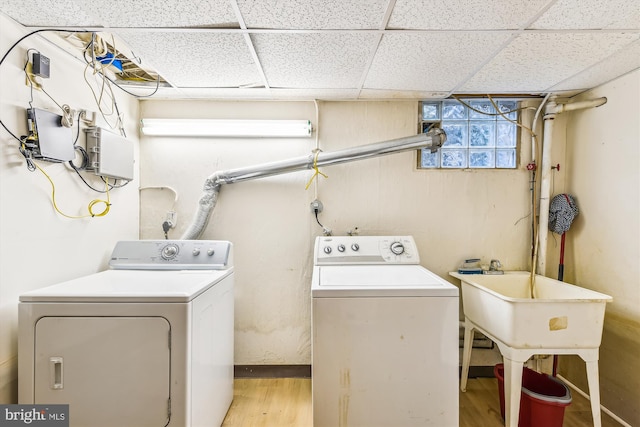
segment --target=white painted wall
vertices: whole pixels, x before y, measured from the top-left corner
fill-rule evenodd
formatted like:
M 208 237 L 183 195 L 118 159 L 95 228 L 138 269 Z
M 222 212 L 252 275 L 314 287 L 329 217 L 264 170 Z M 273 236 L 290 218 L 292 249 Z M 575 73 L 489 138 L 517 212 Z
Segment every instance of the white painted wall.
M 429 170 L 417 170 L 415 151 L 324 168 L 329 179 L 319 178 L 318 197 L 325 206 L 319 220 L 338 235 L 357 227 L 363 235 L 411 234 L 415 236 L 424 266 L 445 277 L 467 257 L 499 258 L 507 269 L 527 269 L 529 249 L 529 174 L 523 167 L 517 170 Z M 235 245 L 236 263 L 236 364 L 310 364 L 310 281 L 314 238 L 322 232 L 311 214 L 309 204 L 314 198 L 314 187 L 303 189 L 313 171 L 304 171 L 288 175 L 223 186 L 218 204 L 202 238 L 231 240 Z M 171 186 L 179 192 L 177 207 L 179 224 L 169 237 L 179 238 L 195 208 L 205 177 L 217 171 L 309 154 L 315 145 L 313 140 L 226 140 L 143 137 L 141 141 L 141 186 Z M 321 150 L 329 151 L 416 134 L 418 103 L 413 101 L 389 101 L 385 102 L 319 102 L 319 138 Z M 314 102 L 169 102 L 149 100 L 142 102 L 140 117 L 305 118 L 315 122 Z M 160 190 L 145 190 L 141 197 L 141 238 L 162 238 L 161 222 L 173 202 L 172 193 Z M 530 147 L 528 137 L 522 144 L 522 164 L 529 163 Z
M 305 191 L 305 185 L 310 173 L 302 172 L 224 186 L 221 191 L 218 204 L 201 239 L 231 240 L 235 246 L 236 288 L 236 364 L 304 364 L 310 361 L 309 306 L 309 289 L 312 249 L 309 241 L 317 230 L 310 214 L 309 205 L 313 198 L 313 190 Z M 237 139 L 219 140 L 205 139 L 153 138 L 143 137 L 141 143 L 141 187 L 169 185 L 178 191 L 178 225 L 170 233 L 169 238 L 179 238 L 188 225 L 195 210 L 206 177 L 217 171 L 305 155 L 312 151 L 314 139 Z M 141 105 L 141 117 L 284 118 L 314 119 L 314 103 L 177 102 L 144 101 Z M 173 201 L 173 194 L 160 190 L 146 190 L 141 192 L 141 238 L 163 238 L 161 224 Z
M 637 404 L 640 400 L 640 69 L 614 81 L 589 91 L 576 99 L 581 100 L 605 96 L 609 100 L 604 106 L 567 114 L 566 139 L 567 191 L 576 197 L 580 212 L 567 235 L 567 248 L 565 256 L 565 280 L 610 295 L 614 300 L 607 307 L 600 357 L 600 379 L 603 404 L 631 425 L 640 425 L 640 409 Z M 561 373 L 587 391 L 583 362 L 576 358 L 565 358 L 561 364 Z
M 44 175 L 39 172 L 29 172 L 18 150 L 18 144 L 4 129 L 0 129 L 1 156 L 0 165 L 0 403 L 17 403 L 17 317 L 18 297 L 23 292 L 106 269 L 109 254 L 117 240 L 138 238 L 139 204 L 137 179 L 126 187 L 111 192 L 111 210 L 106 217 L 75 220 L 64 218 L 54 212 L 51 202 L 51 187 Z M 26 110 L 30 96 L 23 71 L 27 48 L 35 48 L 51 59 L 51 78 L 45 81 L 45 89 L 61 104 L 65 103 L 76 109 L 96 110 L 96 104 L 83 79 L 84 65 L 37 35 L 27 39 L 11 52 L 0 69 L 0 116 L 7 127 L 19 136 L 26 133 Z M 56 199 L 60 209 L 69 215 L 84 215 L 90 201 L 104 196 L 86 188 L 74 172 L 62 164 L 40 162 L 41 167 L 52 177 L 56 187 Z M 126 130 L 138 156 L 137 132 L 138 102 L 128 95 L 117 93 L 118 102 L 126 124 Z M 14 42 L 28 32 L 0 13 L 0 51 L 4 54 Z M 32 106 L 57 112 L 59 108 L 41 92 L 35 92 Z M 97 186 L 105 184 L 89 174 L 85 174 L 90 182 Z M 84 146 L 84 134 L 80 135 L 79 143 Z M 97 205 L 95 211 L 100 212 L 104 206 Z

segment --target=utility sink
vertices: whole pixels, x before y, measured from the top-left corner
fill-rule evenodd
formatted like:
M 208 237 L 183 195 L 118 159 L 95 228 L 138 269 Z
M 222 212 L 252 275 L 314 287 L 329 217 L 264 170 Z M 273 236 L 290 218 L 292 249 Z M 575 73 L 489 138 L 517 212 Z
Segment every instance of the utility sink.
M 596 348 L 600 346 L 606 302 L 613 300 L 610 296 L 553 279 L 538 275 L 535 278 L 535 299 L 530 298 L 529 283 L 530 273 L 525 271 L 514 271 L 499 275 L 467 275 L 455 273 L 449 273 L 462 281 L 462 297 L 465 317 L 488 332 L 508 346 L 514 348 L 568 347 L 581 348 Z
M 519 408 L 523 364 L 534 354 L 578 354 L 586 363 L 594 426 L 601 427 L 598 370 L 599 347 L 601 342 L 606 302 L 613 300 L 610 296 L 539 275 L 535 276 L 534 299 L 530 295 L 530 271 L 511 271 L 501 275 L 460 274 L 453 271 L 450 275 L 461 280 L 462 301 L 465 318 L 465 339 L 461 383 L 461 389 L 465 392 L 471 353 L 473 329 L 476 329 L 495 342 L 503 355 L 505 370 L 505 420 L 507 426 L 517 427 L 519 410 L 512 411 L 510 407 Z

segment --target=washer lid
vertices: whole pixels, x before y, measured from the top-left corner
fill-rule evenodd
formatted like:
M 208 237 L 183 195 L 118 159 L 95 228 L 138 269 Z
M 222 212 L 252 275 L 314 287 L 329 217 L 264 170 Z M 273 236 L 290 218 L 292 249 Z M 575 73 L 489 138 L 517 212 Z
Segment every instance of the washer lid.
M 115 302 L 119 303 L 134 302 L 164 303 L 189 302 L 209 288 L 233 273 L 232 269 L 210 271 L 202 270 L 162 271 L 109 270 L 53 285 L 22 294 L 19 298 L 21 302 L 69 302 L 100 303 Z
M 457 287 L 423 267 L 418 265 L 396 265 L 390 266 L 382 265 L 359 266 L 323 266 L 315 268 L 312 283 L 312 297 L 356 297 L 391 296 L 458 296 L 459 292 Z

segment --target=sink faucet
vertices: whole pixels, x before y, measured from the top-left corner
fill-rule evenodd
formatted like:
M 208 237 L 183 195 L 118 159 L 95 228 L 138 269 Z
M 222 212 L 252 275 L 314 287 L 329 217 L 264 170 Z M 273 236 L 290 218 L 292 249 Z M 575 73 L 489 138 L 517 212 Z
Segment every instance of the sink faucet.
M 494 272 L 502 271 L 499 269 L 502 268 L 502 265 L 500 261 L 496 259 L 492 259 L 490 262 L 490 264 L 489 271 Z

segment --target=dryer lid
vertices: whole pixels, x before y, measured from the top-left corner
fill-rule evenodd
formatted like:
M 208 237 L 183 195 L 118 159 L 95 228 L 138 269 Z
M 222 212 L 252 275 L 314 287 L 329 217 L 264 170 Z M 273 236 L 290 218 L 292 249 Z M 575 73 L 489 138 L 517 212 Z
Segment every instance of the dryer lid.
M 189 302 L 233 273 L 233 269 L 221 270 L 144 271 L 130 270 L 109 270 L 24 293 L 19 298 L 21 302 L 76 302 L 99 303 L 120 303 L 135 302 L 164 303 Z

